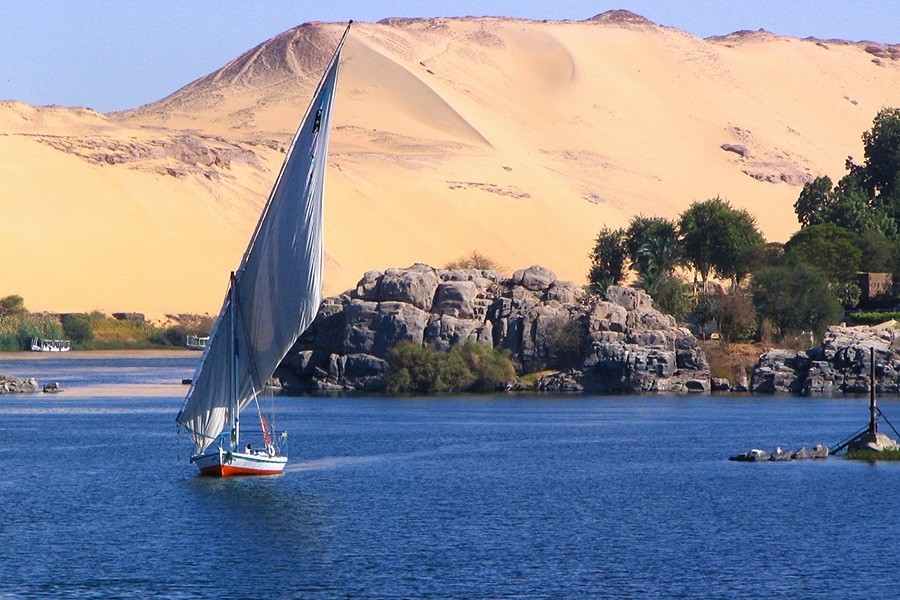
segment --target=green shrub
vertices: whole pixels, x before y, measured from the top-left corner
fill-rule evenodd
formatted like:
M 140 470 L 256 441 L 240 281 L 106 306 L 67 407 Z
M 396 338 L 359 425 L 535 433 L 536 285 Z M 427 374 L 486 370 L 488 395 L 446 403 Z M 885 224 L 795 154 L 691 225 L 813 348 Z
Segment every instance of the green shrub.
M 448 393 L 464 391 L 488 391 L 496 389 L 500 383 L 514 379 L 515 373 L 512 363 L 507 356 L 486 345 L 469 342 L 446 351 L 440 351 L 430 346 L 422 346 L 406 340 L 397 344 L 391 352 L 390 368 L 386 376 L 386 392 L 391 393 Z
M 89 347 L 94 337 L 93 329 L 90 320 L 89 316 L 82 314 L 66 314 L 61 317 L 62 326 L 65 336 L 75 344 L 81 347 Z
M 467 341 L 463 345 L 452 348 L 449 354 L 459 353 L 463 358 L 474 378 L 471 384 L 465 389 L 469 391 L 496 391 L 500 385 L 515 379 L 515 369 L 507 354 L 495 350 L 489 345 Z
M 554 367 L 561 370 L 580 366 L 588 336 L 586 324 L 583 320 L 575 320 L 564 317 L 558 317 L 549 323 L 546 330 L 546 349 L 550 363 Z
M 451 261 L 445 264 L 444 268 L 450 270 L 468 269 L 489 270 L 503 271 L 504 269 L 497 261 L 473 249 L 472 252 L 454 261 Z
M 853 312 L 848 315 L 849 322 L 853 325 L 876 325 L 893 319 L 900 321 L 900 312 Z

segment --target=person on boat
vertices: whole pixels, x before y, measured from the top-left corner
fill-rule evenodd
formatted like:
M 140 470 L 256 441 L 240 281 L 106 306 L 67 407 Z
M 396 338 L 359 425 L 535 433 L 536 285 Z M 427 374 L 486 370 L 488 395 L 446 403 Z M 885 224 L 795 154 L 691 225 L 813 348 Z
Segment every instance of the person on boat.
M 253 454 L 252 444 L 248 443 L 246 447 L 246 450 L 247 454 Z

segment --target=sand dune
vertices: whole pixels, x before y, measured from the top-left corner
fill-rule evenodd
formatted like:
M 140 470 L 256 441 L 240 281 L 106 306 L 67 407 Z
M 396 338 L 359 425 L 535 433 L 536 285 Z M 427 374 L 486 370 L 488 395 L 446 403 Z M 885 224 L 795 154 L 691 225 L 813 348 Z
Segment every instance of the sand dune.
M 783 241 L 798 227 L 791 207 L 804 181 L 819 174 L 840 177 L 846 155 L 862 156 L 860 136 L 881 106 L 900 106 L 900 50 L 885 46 L 787 38 L 763 32 L 745 32 L 704 40 L 621 12 L 582 22 L 539 22 L 494 18 L 396 20 L 356 24 L 344 52 L 335 112 L 326 207 L 326 292 L 335 293 L 354 285 L 361 272 L 420 261 L 439 265 L 476 249 L 513 268 L 541 262 L 569 280 L 584 281 L 592 239 L 603 225 L 620 226 L 637 213 L 674 217 L 693 201 L 720 195 L 755 214 L 768 239 Z M 287 31 L 156 103 L 108 116 L 84 110 L 0 102 L 0 193 L 8 230 L 0 257 L 0 295 L 19 293 L 31 309 L 216 312 L 230 271 L 238 262 L 288 143 L 343 26 L 314 23 Z M 740 153 L 722 149 L 723 143 L 745 148 Z

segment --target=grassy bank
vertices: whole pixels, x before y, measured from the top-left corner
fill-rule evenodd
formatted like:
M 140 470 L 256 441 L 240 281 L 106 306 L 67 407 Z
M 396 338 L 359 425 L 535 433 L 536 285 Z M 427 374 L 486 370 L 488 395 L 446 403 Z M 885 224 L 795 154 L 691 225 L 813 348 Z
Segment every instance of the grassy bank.
M 140 313 L 114 313 L 111 317 L 101 312 L 56 314 L 52 313 L 32 313 L 26 310 L 20 297 L 8 297 L 0 300 L 0 308 L 7 307 L 0 311 L 0 351 L 15 351 L 30 350 L 32 338 L 55 339 L 69 339 L 76 350 L 141 349 L 161 349 L 184 348 L 188 335 L 209 336 L 214 320 L 210 316 L 189 314 L 167 315 L 166 321 L 161 323 L 148 322 Z

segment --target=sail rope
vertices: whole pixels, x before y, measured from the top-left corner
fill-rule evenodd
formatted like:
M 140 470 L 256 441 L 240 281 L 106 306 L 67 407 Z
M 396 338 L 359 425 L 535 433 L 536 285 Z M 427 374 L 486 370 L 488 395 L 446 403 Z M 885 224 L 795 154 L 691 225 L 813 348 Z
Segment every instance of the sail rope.
M 259 417 L 264 441 L 266 448 L 272 447 L 272 441 L 270 436 L 268 424 L 265 417 L 262 412 L 257 394 L 254 389 L 254 393 L 253 395 Z

